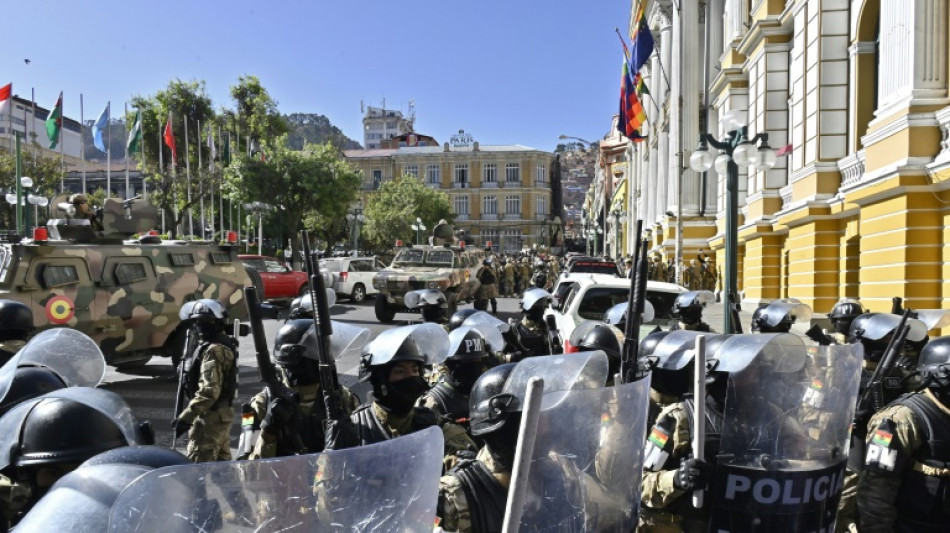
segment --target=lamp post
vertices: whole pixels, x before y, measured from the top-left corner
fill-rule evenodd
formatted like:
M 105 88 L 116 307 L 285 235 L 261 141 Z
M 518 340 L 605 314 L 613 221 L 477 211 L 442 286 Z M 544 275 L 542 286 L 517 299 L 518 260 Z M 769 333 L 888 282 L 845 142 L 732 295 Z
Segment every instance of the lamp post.
M 589 238 L 593 241 L 593 256 L 598 256 L 598 245 L 599 235 L 603 234 L 603 230 L 597 225 L 593 225 L 588 231 Z
M 410 225 L 410 228 L 416 231 L 416 245 L 420 244 L 420 232 L 427 229 L 423 223 L 420 217 L 417 217 L 415 223 Z
M 365 221 L 365 217 L 362 213 L 362 203 L 360 203 L 359 207 L 353 208 L 352 212 L 348 213 L 346 217 L 351 226 L 351 235 L 352 243 L 351 248 L 358 257 L 359 243 L 359 233 L 361 224 Z
M 759 133 L 752 138 L 748 138 L 747 128 L 732 117 L 727 117 L 723 124 L 728 130 L 725 140 L 717 140 L 713 135 L 706 133 L 701 134 L 698 148 L 693 153 L 690 158 L 690 167 L 697 172 L 705 172 L 714 166 L 720 175 L 725 175 L 727 200 L 725 209 L 726 213 L 725 242 L 725 266 L 726 276 L 723 295 L 724 311 L 723 333 L 732 333 L 737 325 L 732 323 L 732 304 L 738 300 L 737 281 L 737 258 L 738 178 L 739 166 L 750 166 L 759 170 L 767 170 L 775 166 L 776 156 L 768 144 L 768 133 Z M 720 151 L 720 155 L 714 159 L 709 150 L 709 145 Z M 753 144 L 759 142 L 757 149 Z
M 39 226 L 38 211 L 38 207 L 45 207 L 49 204 L 49 199 L 44 196 L 29 194 L 27 198 L 28 202 L 34 206 L 34 218 L 33 222 L 34 226 Z
M 15 193 L 10 193 L 6 194 L 5 198 L 8 203 L 15 206 L 16 210 L 16 228 L 18 233 L 29 223 L 28 210 L 24 209 L 27 199 L 24 193 L 23 189 L 30 189 L 33 185 L 33 181 L 30 177 L 22 176 L 16 182 Z M 30 193 L 30 204 L 35 202 L 31 199 L 35 197 Z M 27 224 L 24 223 L 24 215 L 27 220 Z
M 626 211 L 618 208 L 615 208 L 609 213 L 615 217 L 615 227 L 614 231 L 615 235 L 615 240 L 614 255 L 617 260 L 621 257 L 620 250 L 620 239 L 621 227 L 620 222 L 621 218 L 626 217 L 627 215 Z
M 258 230 L 258 255 L 262 255 L 263 236 L 262 225 L 264 211 L 265 212 L 269 211 L 274 207 L 269 204 L 263 202 L 255 201 L 250 203 L 244 204 L 244 208 L 249 212 L 253 213 L 257 213 L 259 219 Z

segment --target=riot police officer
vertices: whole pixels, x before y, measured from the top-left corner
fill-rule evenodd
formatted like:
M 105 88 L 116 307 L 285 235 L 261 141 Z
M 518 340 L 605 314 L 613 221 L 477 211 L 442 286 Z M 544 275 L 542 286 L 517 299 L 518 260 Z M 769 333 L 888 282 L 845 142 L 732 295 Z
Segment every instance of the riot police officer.
M 601 350 L 608 356 L 608 371 L 607 386 L 613 386 L 615 375 L 620 371 L 622 352 L 625 336 L 618 328 L 606 323 L 591 320 L 584 322 L 575 328 L 568 343 L 571 347 L 570 352 L 581 352 Z
M 407 292 L 405 296 L 405 303 L 407 308 L 412 309 L 419 309 L 423 322 L 443 324 L 447 321 L 446 312 L 447 304 L 445 294 L 441 291 L 437 289 L 422 289 Z
M 515 344 L 523 348 L 522 357 L 557 354 L 562 353 L 563 349 L 560 342 L 557 338 L 557 332 L 550 329 L 544 321 L 544 313 L 551 301 L 551 295 L 547 291 L 537 288 L 526 290 L 522 298 L 521 306 L 524 316 L 521 321 L 512 323 L 511 333 L 513 333 L 516 340 Z
M 448 322 L 448 330 L 450 332 L 462 326 L 466 319 L 480 311 L 473 308 L 466 308 L 464 309 L 460 309 L 453 313 Z
M 950 337 L 941 337 L 930 341 L 921 351 L 917 368 L 925 388 L 920 392 L 904 395 L 873 416 L 869 425 L 863 471 L 858 482 L 857 500 L 860 519 L 859 524 L 861 532 L 894 531 L 932 532 L 946 531 L 950 522 L 950 421 Z
M 477 379 L 487 370 L 491 354 L 485 336 L 476 328 L 464 326 L 451 332 L 449 336 L 451 344 L 448 357 L 443 361 L 446 371 L 441 380 L 425 393 L 420 400 L 419 404 L 450 420 L 464 427 L 468 427 L 469 417 L 469 395 Z
M 218 301 L 210 299 L 201 299 L 184 304 L 179 313 L 182 321 L 191 321 L 198 336 L 198 345 L 191 355 L 183 362 L 184 393 L 188 403 L 172 422 L 177 437 L 190 426 L 187 455 L 193 462 L 200 462 L 231 459 L 229 436 L 234 413 L 231 405 L 237 391 L 237 342 L 226 333 L 227 311 Z
M 251 399 L 242 418 L 242 431 L 249 432 L 258 422 L 261 432 L 249 455 L 250 460 L 301 453 L 316 453 L 323 450 L 325 443 L 325 430 L 326 410 L 316 355 L 308 358 L 305 352 L 312 348 L 303 344 L 305 334 L 315 325 L 312 319 L 293 319 L 282 325 L 275 338 L 274 357 L 277 364 L 279 378 L 293 393 L 296 406 L 286 405 L 287 398 L 272 398 L 266 388 Z M 336 402 L 347 417 L 359 406 L 359 397 L 341 385 Z M 299 443 L 304 449 L 296 449 Z
M 751 327 L 752 333 L 788 333 L 795 322 L 808 322 L 812 316 L 812 311 L 810 307 L 793 298 L 787 299 L 778 299 L 766 305 L 759 306 L 753 313 Z
M 442 528 L 446 531 L 456 531 L 464 533 L 488 533 L 501 531 L 521 417 L 521 405 L 510 396 L 501 392 L 516 363 L 506 363 L 486 371 L 474 384 L 469 401 L 472 435 L 485 441 L 474 460 L 463 460 L 440 480 L 437 513 Z
M 847 343 L 852 323 L 858 317 L 866 312 L 863 306 L 858 300 L 849 298 L 841 298 L 834 306 L 828 316 L 832 324 L 832 331 L 826 333 L 837 343 L 842 344 Z
M 680 294 L 675 298 L 672 308 L 672 315 L 680 320 L 672 326 L 670 330 L 688 330 L 706 332 L 710 332 L 711 330 L 709 325 L 702 321 L 702 313 L 706 305 L 715 301 L 715 297 L 712 292 L 703 290 L 697 290 Z
M 422 376 L 424 367 L 428 362 L 427 353 L 419 348 L 419 344 L 439 344 L 441 349 L 448 351 L 448 338 L 443 328 L 430 324 L 420 324 L 391 329 L 382 333 L 364 348 L 361 366 L 361 381 L 368 381 L 372 384 L 374 401 L 360 407 L 347 419 L 341 421 L 338 441 L 328 444 L 329 449 L 339 449 L 376 443 L 436 425 L 441 427 L 445 440 L 445 455 L 451 456 L 463 451 L 475 450 L 475 445 L 463 428 L 440 417 L 429 408 L 415 406 L 416 402 L 428 389 L 428 384 Z M 445 337 L 445 344 L 433 339 L 440 334 Z
M 22 303 L 14 300 L 0 300 L 0 367 L 4 364 L 24 346 L 30 335 L 34 330 L 33 315 L 29 307 Z

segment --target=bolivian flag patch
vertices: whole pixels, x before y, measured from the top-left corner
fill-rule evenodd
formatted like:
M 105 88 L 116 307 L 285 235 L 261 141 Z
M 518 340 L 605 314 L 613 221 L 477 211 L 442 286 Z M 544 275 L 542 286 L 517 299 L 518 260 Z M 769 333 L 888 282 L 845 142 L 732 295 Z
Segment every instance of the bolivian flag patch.
M 253 426 L 255 417 L 254 413 L 243 413 L 241 419 L 241 423 L 242 427 L 247 426 Z
M 664 448 L 669 439 L 668 435 L 658 428 L 654 427 L 649 435 L 648 440 L 661 449 Z
M 815 390 L 822 390 L 823 388 L 823 383 L 820 379 L 814 378 L 811 384 L 811 388 Z
M 872 444 L 874 444 L 885 447 L 890 447 L 893 435 L 886 431 L 881 429 L 877 429 L 874 433 L 872 440 Z

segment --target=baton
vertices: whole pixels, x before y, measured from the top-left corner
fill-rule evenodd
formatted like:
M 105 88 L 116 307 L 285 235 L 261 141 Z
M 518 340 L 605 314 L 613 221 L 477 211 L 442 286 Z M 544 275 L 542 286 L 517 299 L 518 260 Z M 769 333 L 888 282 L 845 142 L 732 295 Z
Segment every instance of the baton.
M 692 451 L 695 459 L 704 460 L 705 422 L 706 370 L 705 335 L 696 336 L 695 345 L 694 368 L 694 401 Z M 692 499 L 693 507 L 700 510 L 703 506 L 704 490 L 698 489 L 693 491 Z

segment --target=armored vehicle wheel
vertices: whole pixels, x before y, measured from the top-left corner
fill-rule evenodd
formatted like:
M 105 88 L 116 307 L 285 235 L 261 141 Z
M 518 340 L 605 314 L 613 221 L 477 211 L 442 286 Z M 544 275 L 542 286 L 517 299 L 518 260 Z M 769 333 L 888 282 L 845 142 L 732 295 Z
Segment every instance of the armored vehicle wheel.
M 365 287 L 359 283 L 354 286 L 350 296 L 351 302 L 357 304 L 361 303 L 365 300 L 366 296 L 366 292 Z
M 250 279 L 251 284 L 256 290 L 259 302 L 264 302 L 264 294 L 263 283 L 260 274 L 255 270 L 247 265 L 243 265 Z
M 392 323 L 395 315 L 395 309 L 389 305 L 385 296 L 381 294 L 375 299 L 375 315 L 378 320 L 383 323 Z

